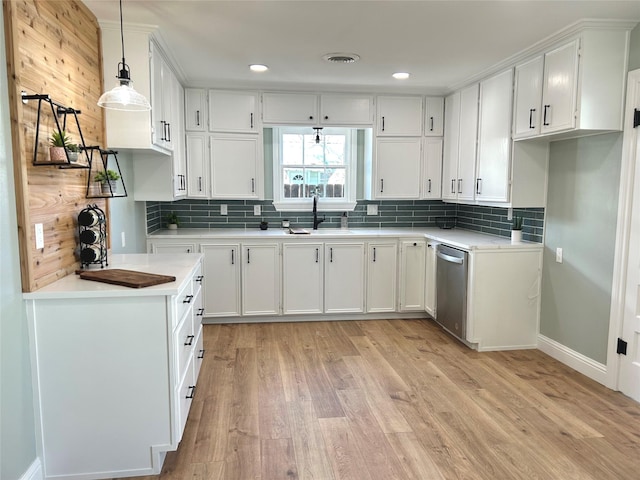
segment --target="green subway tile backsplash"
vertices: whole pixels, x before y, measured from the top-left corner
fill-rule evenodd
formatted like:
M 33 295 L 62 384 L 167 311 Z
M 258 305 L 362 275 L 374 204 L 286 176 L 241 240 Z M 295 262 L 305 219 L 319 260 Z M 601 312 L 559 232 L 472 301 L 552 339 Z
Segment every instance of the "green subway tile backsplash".
M 348 213 L 350 228 L 436 227 L 436 216 L 457 216 L 457 228 L 477 231 L 506 237 L 510 236 L 511 223 L 507 218 L 507 208 L 449 204 L 438 200 L 410 201 L 359 201 L 354 211 Z M 146 202 L 147 222 L 147 232 L 152 233 L 164 227 L 166 214 L 173 211 L 177 214 L 182 228 L 258 228 L 259 221 L 264 220 L 274 227 L 280 227 L 282 219 L 289 219 L 291 227 L 312 228 L 312 212 L 279 212 L 275 210 L 271 200 L 262 201 L 240 200 L 181 200 L 173 202 Z M 514 209 L 516 215 L 524 217 L 522 237 L 526 240 L 541 243 L 543 239 L 544 219 L 544 209 L 540 208 Z M 320 212 L 326 219 L 318 228 L 339 228 L 342 212 Z M 378 204 L 378 216 L 366 215 L 367 204 Z M 253 206 L 261 204 L 262 215 L 254 217 Z M 220 215 L 220 204 L 226 204 L 228 212 L 226 216 Z

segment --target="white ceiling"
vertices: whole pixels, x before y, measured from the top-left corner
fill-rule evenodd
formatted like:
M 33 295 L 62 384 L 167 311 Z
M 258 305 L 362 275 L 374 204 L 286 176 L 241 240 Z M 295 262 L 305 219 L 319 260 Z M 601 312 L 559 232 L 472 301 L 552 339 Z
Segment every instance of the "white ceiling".
M 326 89 L 443 93 L 581 19 L 614 19 L 640 21 L 640 1 L 516 1 L 402 1 L 264 0 L 260 1 L 176 0 L 123 0 L 124 22 L 157 25 L 185 86 Z M 83 0 L 99 20 L 117 21 L 119 17 L 118 0 Z M 351 52 L 362 56 L 356 64 L 329 64 L 320 58 L 326 53 Z M 249 72 L 248 64 L 263 63 L 270 67 L 269 71 L 261 74 Z M 398 71 L 411 72 L 411 79 L 403 81 L 392 79 L 391 74 Z

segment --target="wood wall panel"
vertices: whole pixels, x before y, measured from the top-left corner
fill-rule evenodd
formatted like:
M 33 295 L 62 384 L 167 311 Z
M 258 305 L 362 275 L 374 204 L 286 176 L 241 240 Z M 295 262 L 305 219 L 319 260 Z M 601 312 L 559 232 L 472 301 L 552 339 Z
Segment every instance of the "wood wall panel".
M 23 291 L 34 291 L 72 272 L 79 267 L 77 247 L 77 214 L 91 202 L 108 211 L 108 204 L 104 199 L 85 199 L 88 170 L 60 169 L 54 166 L 32 166 L 36 128 L 37 101 L 31 101 L 25 106 L 21 101 L 20 92 L 49 94 L 54 101 L 82 111 L 79 118 L 86 145 L 105 145 L 103 112 L 96 103 L 103 90 L 99 24 L 91 12 L 78 0 L 39 1 L 33 0 L 9 1 L 3 0 L 13 147 Z M 38 145 L 38 159 L 45 162 L 48 157 L 48 140 L 55 125 L 48 103 L 43 105 Z M 35 249 L 34 228 L 36 223 L 44 223 L 45 248 Z M 67 129 L 76 143 L 80 142 L 73 118 L 69 116 Z

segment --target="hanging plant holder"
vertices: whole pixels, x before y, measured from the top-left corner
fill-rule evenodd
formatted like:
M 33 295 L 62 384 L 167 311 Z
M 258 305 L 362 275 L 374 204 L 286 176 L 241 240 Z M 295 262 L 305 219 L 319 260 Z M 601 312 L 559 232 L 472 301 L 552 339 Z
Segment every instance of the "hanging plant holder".
M 99 147 L 87 147 L 87 150 L 91 152 L 89 172 L 87 179 L 86 198 L 106 198 L 127 197 L 128 195 L 123 179 L 117 156 L 118 151 L 110 150 L 104 150 Z M 100 156 L 94 160 L 93 158 L 95 151 Z

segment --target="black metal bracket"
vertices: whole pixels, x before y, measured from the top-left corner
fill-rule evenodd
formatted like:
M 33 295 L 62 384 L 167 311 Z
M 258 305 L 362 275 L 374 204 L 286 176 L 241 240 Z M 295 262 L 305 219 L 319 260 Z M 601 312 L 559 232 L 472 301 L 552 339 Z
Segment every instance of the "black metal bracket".
M 627 342 L 620 338 L 618 338 L 617 341 L 617 346 L 616 353 L 619 354 L 626 355 L 627 353 Z
M 638 127 L 640 124 L 640 109 L 639 111 L 636 107 L 634 110 L 633 127 L 634 128 Z
M 114 198 L 127 197 L 128 195 L 119 164 L 117 156 L 118 152 L 114 150 L 106 150 L 102 149 L 98 146 L 90 146 L 85 148 L 85 150 L 91 152 L 89 158 L 89 172 L 87 177 L 86 198 Z M 109 186 L 97 193 L 94 186 L 92 189 L 92 179 L 97 171 L 107 171 L 109 166 L 110 157 L 113 157 L 119 178 L 119 182 L 115 185 L 108 181 L 105 186 Z M 100 162 L 93 162 L 93 153 L 97 151 L 100 156 Z M 122 192 L 118 192 L 116 185 L 122 185 Z

